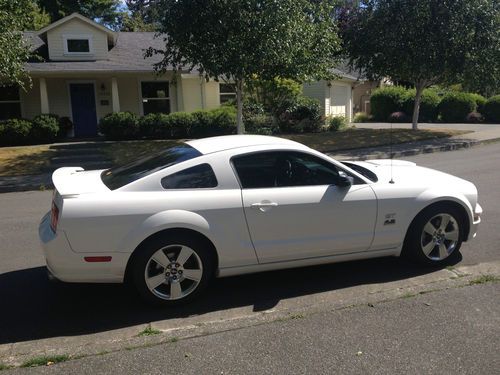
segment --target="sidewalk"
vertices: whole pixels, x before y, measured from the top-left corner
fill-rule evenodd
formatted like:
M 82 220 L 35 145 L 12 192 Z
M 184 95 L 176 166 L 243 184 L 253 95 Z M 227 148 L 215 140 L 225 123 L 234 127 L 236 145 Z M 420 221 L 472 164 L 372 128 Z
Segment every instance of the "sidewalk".
M 500 124 L 419 124 L 419 129 L 452 129 L 469 130 L 473 132 L 448 138 L 406 143 L 379 147 L 345 150 L 338 152 L 327 153 L 332 157 L 339 160 L 358 160 L 390 158 L 392 156 L 396 158 L 424 153 L 429 153 L 447 151 L 471 147 L 495 141 L 500 140 Z M 3 177 L 0 177 L 0 193 L 20 191 L 37 190 L 49 189 L 53 187 L 51 183 L 51 173 L 46 174 Z M 388 123 L 358 123 L 354 125 L 359 128 L 386 129 L 392 126 Z M 96 169 L 102 165 L 96 165 L 92 159 L 87 161 L 89 169 Z M 392 124 L 393 128 L 411 128 L 411 124 Z M 68 155 L 67 159 L 61 160 L 61 166 L 74 156 Z M 107 159 L 103 162 L 109 162 Z

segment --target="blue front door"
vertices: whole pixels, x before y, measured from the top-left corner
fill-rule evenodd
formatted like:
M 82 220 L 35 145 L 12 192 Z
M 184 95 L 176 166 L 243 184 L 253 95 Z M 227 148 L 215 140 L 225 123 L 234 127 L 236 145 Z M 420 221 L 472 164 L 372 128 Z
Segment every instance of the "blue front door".
M 97 135 L 97 122 L 96 107 L 94 87 L 93 83 L 80 83 L 76 84 L 70 84 L 70 92 L 72 112 L 75 135 L 75 137 L 92 137 Z

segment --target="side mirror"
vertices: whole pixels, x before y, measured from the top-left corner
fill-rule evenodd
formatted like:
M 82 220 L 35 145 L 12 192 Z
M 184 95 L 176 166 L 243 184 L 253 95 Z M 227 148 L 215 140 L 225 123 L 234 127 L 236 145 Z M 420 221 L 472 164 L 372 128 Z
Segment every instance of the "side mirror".
M 352 186 L 354 182 L 354 178 L 350 176 L 344 175 L 340 175 L 336 183 L 337 186 L 342 187 L 348 187 Z

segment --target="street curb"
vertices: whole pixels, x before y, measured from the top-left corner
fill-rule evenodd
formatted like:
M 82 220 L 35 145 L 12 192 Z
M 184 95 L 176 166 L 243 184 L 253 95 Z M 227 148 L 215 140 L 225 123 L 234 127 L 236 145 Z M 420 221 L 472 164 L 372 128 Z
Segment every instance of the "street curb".
M 339 160 L 355 160 L 380 159 L 391 158 L 395 158 L 430 153 L 443 152 L 469 148 L 492 143 L 499 142 L 500 138 L 495 138 L 491 139 L 478 141 L 471 140 L 454 143 L 450 143 L 443 145 L 428 146 L 424 145 L 414 145 L 410 143 L 396 144 L 392 147 L 414 147 L 410 149 L 398 151 L 392 150 L 392 154 L 390 151 L 379 151 L 364 153 L 371 148 L 352 149 L 348 150 L 342 150 L 324 153 Z M 31 191 L 54 189 L 51 180 L 51 173 L 40 175 L 24 176 L 0 177 L 0 193 Z M 24 183 L 4 184 L 2 180 L 20 180 L 24 178 L 29 179 L 38 179 L 37 183 L 28 182 Z M 352 153 L 359 153 L 362 155 L 349 155 Z M 390 146 L 381 146 L 381 148 L 387 148 Z

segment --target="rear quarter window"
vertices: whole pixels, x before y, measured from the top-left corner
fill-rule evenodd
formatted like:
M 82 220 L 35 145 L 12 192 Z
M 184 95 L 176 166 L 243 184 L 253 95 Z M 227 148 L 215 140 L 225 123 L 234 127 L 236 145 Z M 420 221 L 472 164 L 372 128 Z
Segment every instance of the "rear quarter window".
M 214 172 L 210 165 L 206 163 L 191 167 L 162 178 L 161 184 L 164 189 L 194 189 L 213 188 L 218 186 L 218 182 Z

